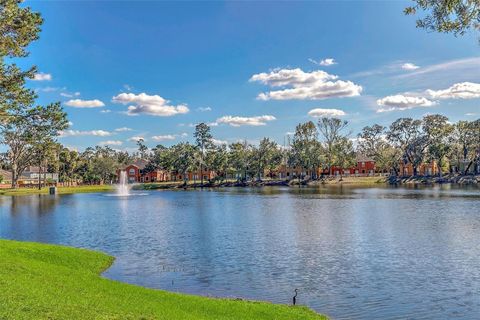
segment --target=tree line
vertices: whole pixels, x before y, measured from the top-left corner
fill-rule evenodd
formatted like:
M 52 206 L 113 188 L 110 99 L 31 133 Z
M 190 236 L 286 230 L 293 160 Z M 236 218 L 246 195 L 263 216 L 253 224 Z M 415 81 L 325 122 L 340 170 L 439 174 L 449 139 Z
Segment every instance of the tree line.
M 177 171 L 185 176 L 188 171 L 201 172 L 205 169 L 215 171 L 220 179 L 224 179 L 228 176 L 234 176 L 241 180 L 260 179 L 265 175 L 273 176 L 280 165 L 298 168 L 301 172 L 308 173 L 310 178 L 317 179 L 317 172 L 327 172 L 332 175 L 334 168 L 349 168 L 355 166 L 357 152 L 374 160 L 378 171 L 400 176 L 400 164 L 412 164 L 413 175 L 417 175 L 419 166 L 425 163 L 437 163 L 439 175 L 445 172 L 457 172 L 463 174 L 471 172 L 478 174 L 480 166 L 480 120 L 450 123 L 447 117 L 439 114 L 426 115 L 423 119 L 399 118 L 387 127 L 376 124 L 364 127 L 355 138 L 348 129 L 348 121 L 335 118 L 322 117 L 317 123 L 310 121 L 297 125 L 294 133 L 286 146 L 281 146 L 266 136 L 256 145 L 243 141 L 226 144 L 215 145 L 209 126 L 203 123 L 197 125 L 195 129 L 195 143 L 181 142 L 168 148 L 160 145 L 149 151 L 142 140 L 138 142 L 139 150 L 144 150 L 144 157 L 147 161 L 146 172 L 157 170 Z

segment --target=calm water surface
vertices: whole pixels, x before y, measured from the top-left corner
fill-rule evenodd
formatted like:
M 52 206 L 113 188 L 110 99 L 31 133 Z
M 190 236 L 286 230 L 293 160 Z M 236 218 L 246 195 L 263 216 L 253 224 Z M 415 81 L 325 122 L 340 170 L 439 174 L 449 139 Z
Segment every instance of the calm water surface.
M 105 275 L 109 278 L 165 290 L 213 296 L 239 297 L 285 303 L 290 303 L 294 288 L 299 288 L 299 301 L 336 319 L 480 319 L 480 190 L 443 187 L 429 188 L 341 188 L 319 189 L 286 188 L 236 189 L 196 191 L 154 191 L 125 199 L 98 194 L 43 196 L 0 197 L 0 237 L 61 244 L 101 250 L 118 258 Z

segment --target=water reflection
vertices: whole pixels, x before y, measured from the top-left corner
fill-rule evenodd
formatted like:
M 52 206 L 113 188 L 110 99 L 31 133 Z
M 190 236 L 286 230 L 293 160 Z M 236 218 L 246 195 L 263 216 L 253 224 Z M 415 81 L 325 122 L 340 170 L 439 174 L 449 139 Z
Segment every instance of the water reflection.
M 150 196 L 121 199 L 93 194 L 47 197 L 0 198 L 0 236 L 15 239 L 50 242 L 103 250 L 117 257 L 115 264 L 104 274 L 111 278 L 152 287 L 196 294 L 247 298 L 289 303 L 294 289 L 300 287 L 299 302 L 339 319 L 356 319 L 375 318 L 386 319 L 477 318 L 480 313 L 480 191 L 475 188 L 461 188 L 443 185 L 434 187 L 400 188 L 354 188 L 350 187 L 286 188 L 255 188 L 194 191 L 167 191 L 151 192 Z

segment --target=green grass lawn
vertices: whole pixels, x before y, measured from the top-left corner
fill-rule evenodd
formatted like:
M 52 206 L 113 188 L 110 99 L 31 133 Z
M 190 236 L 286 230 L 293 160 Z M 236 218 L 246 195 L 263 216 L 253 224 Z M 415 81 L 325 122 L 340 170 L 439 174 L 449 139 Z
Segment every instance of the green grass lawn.
M 58 195 L 59 194 L 86 193 L 93 192 L 100 192 L 109 191 L 113 190 L 113 186 L 109 185 L 83 185 L 85 186 L 65 187 L 61 187 L 57 188 Z M 0 189 L 0 195 L 20 195 L 43 194 L 49 194 L 49 188 L 43 188 L 39 191 L 38 188 L 19 188 L 17 189 Z
M 99 274 L 111 265 L 113 258 L 98 252 L 60 246 L 4 240 L 0 240 L 0 319 L 131 319 L 166 319 L 170 320 L 183 319 L 278 319 L 292 320 L 327 319 L 305 307 L 280 305 L 270 303 L 208 298 L 167 292 L 123 283 L 102 278 Z

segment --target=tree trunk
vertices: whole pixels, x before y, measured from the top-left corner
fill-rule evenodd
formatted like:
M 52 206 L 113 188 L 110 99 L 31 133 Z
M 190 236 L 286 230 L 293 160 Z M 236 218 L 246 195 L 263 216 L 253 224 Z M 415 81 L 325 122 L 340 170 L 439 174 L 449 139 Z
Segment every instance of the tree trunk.
M 399 170 L 395 167 L 393 167 L 393 169 L 395 173 L 396 176 L 399 176 Z
M 418 173 L 417 166 L 413 166 L 413 176 L 416 177 Z
M 473 161 L 470 161 L 468 165 L 465 169 L 464 171 L 464 175 L 465 175 L 469 172 L 470 168 L 473 163 Z
M 200 166 L 201 182 L 201 188 L 203 188 L 203 182 L 204 184 L 203 177 L 203 160 L 202 158 L 202 162 Z
M 11 185 L 12 189 L 16 189 L 17 185 L 17 179 L 18 179 L 16 175 L 16 165 L 12 165 L 12 171 L 11 169 L 12 178 Z
M 438 171 L 438 175 L 441 179 L 442 177 L 442 164 L 440 160 L 439 160 L 437 165 L 438 169 L 439 173 Z
M 38 190 L 41 190 L 41 172 L 42 174 L 41 170 L 42 172 L 41 168 L 41 164 L 39 165 L 38 176 Z

